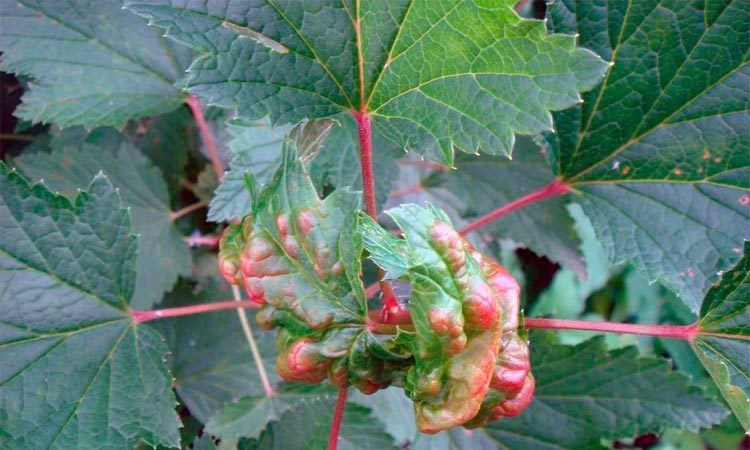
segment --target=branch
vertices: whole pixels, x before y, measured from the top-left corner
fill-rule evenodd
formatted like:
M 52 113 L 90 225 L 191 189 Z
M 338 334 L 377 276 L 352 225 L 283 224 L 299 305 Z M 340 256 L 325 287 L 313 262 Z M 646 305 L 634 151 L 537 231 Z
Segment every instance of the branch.
M 179 218 L 196 210 L 206 207 L 211 201 L 207 199 L 208 200 L 203 200 L 192 204 L 178 210 L 170 213 L 170 220 L 174 221 Z
M 353 111 L 352 113 L 358 125 L 358 133 L 360 148 L 360 159 L 366 212 L 374 219 L 377 220 L 377 211 L 372 160 L 372 138 L 370 118 L 364 110 L 358 111 Z M 378 272 L 379 284 L 382 294 L 382 298 L 383 304 L 382 315 L 385 320 L 390 315 L 397 315 L 401 313 L 403 309 L 399 304 L 393 292 L 391 284 L 383 279 L 383 272 L 379 268 Z
M 195 96 L 190 96 L 186 101 L 186 103 L 190 109 L 195 119 L 198 126 L 216 174 L 220 181 L 223 177 L 224 169 L 211 133 L 199 104 L 199 99 Z
M 243 301 L 239 303 L 233 300 L 226 300 L 228 301 L 213 302 L 181 307 L 168 308 L 144 311 L 131 310 L 130 313 L 135 323 L 143 323 L 155 320 L 203 313 L 228 309 L 245 308 L 259 308 L 261 305 L 253 301 Z
M 212 235 L 207 235 L 203 236 L 197 235 L 199 236 L 185 236 L 184 239 L 188 245 L 192 247 L 199 246 L 215 247 L 219 244 L 220 240 L 220 236 Z
M 330 433 L 329 435 L 328 450 L 336 450 L 337 446 L 338 438 L 341 425 L 348 392 L 348 387 L 340 388 L 339 391 L 332 421 Z
M 541 188 L 531 192 L 499 208 L 484 215 L 460 229 L 458 233 L 466 234 L 474 231 L 496 220 L 505 215 L 534 203 L 550 197 L 566 193 L 570 190 L 570 185 L 559 179 L 556 179 L 547 185 Z
M 238 306 L 236 309 L 245 335 L 247 340 L 266 395 L 268 397 L 274 396 L 274 392 L 265 369 L 260 353 L 258 349 L 246 314 L 242 306 Z M 238 285 L 233 285 L 231 286 L 235 302 L 235 306 L 242 304 L 241 294 Z
M 606 322 L 596 322 L 558 319 L 532 318 L 527 318 L 524 320 L 525 328 L 530 329 L 561 329 L 591 331 L 652 336 L 690 340 L 697 334 L 702 334 L 698 329 L 698 323 L 683 326 L 673 325 L 649 325 L 622 323 Z

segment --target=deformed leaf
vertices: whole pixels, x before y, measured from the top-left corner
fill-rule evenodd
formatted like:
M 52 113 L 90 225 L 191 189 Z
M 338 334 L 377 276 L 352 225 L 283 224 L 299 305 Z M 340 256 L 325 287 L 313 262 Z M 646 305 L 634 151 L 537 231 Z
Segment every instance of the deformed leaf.
M 604 0 L 582 2 L 559 0 L 551 4 L 547 14 L 555 31 L 564 33 L 581 32 L 580 43 L 615 63 L 600 86 L 585 95 L 583 105 L 554 114 L 557 134 L 548 137 L 548 154 L 558 175 L 571 185 L 573 196 L 591 219 L 611 262 L 631 261 L 650 282 L 658 279 L 682 296 L 685 303 L 696 312 L 707 289 L 717 278 L 717 271 L 729 269 L 740 257 L 743 239 L 750 239 L 750 101 L 748 52 L 750 48 L 750 10 L 743 0 L 725 0 L 709 3 L 699 0 L 668 3 L 654 0 L 611 2 Z
M 519 286 L 503 267 L 478 252 L 455 231 L 445 212 L 429 205 L 423 208 L 412 203 L 386 211 L 404 233 L 403 240 L 390 236 L 368 217 L 364 217 L 362 231 L 367 249 L 372 259 L 393 278 L 398 277 L 409 281 L 412 288 L 409 306 L 415 332 L 401 334 L 400 339 L 408 345 L 414 358 L 414 364 L 405 375 L 404 388 L 414 401 L 417 425 L 420 431 L 431 434 L 459 425 L 474 428 L 501 417 L 518 415 L 528 404 L 534 391 L 534 379 L 530 372 L 528 349 L 525 341 L 517 335 L 519 322 Z
M 389 384 L 392 378 L 408 362 L 409 354 L 402 351 L 392 338 L 381 340 L 374 336 L 370 327 L 361 278 L 361 239 L 356 230 L 361 199 L 359 193 L 340 188 L 321 200 L 296 153 L 295 141 L 287 140 L 282 156 L 282 165 L 271 180 L 255 198 L 250 212 L 241 223 L 227 228 L 220 243 L 219 266 L 221 273 L 229 283 L 243 286 L 251 299 L 263 305 L 256 318 L 261 327 L 268 329 L 280 327 L 277 343 L 279 354 L 275 367 L 284 380 L 317 383 L 327 378 L 340 387 L 352 384 L 365 392 L 372 392 Z
M 282 3 L 267 1 L 252 3 L 224 0 L 187 4 L 176 0 L 126 0 L 126 7 L 149 18 L 155 25 L 166 28 L 168 35 L 202 53 L 191 65 L 187 85 L 191 91 L 222 107 L 238 107 L 241 113 L 257 120 L 269 114 L 273 123 L 294 123 L 303 119 L 331 116 L 343 111 L 365 112 L 371 115 L 377 130 L 404 149 L 421 151 L 450 164 L 454 147 L 467 152 L 481 151 L 509 155 L 513 146 L 513 133 L 532 134 L 552 128 L 550 110 L 560 110 L 581 101 L 578 92 L 592 88 L 602 77 L 607 65 L 588 50 L 576 49 L 574 35 L 549 35 L 542 21 L 522 19 L 513 11 L 515 0 L 417 2 L 409 1 L 348 1 L 337 3 L 300 2 Z
M 53 122 L 62 126 L 83 125 L 89 128 L 101 125 L 123 126 L 128 119 L 164 113 L 179 108 L 186 96 L 173 84 L 182 76 L 190 57 L 190 52 L 172 44 L 148 26 L 142 19 L 123 13 L 121 2 L 117 0 L 75 0 L 64 2 L 36 0 L 0 1 L 0 49 L 3 53 L 0 68 L 6 71 L 31 76 L 34 80 L 17 112 L 23 119 L 48 123 Z
M 65 145 L 65 141 L 54 141 L 51 152 L 25 153 L 15 160 L 20 169 L 31 179 L 42 179 L 50 188 L 71 198 L 75 196 L 78 189 L 86 186 L 91 178 L 99 172 L 104 172 L 119 191 L 125 205 L 129 208 L 134 230 L 138 235 L 138 247 L 136 267 L 136 290 L 130 305 L 136 309 L 148 309 L 161 298 L 164 292 L 171 290 L 179 275 L 189 275 L 191 267 L 189 248 L 170 216 L 171 210 L 167 186 L 160 171 L 135 147 L 113 131 L 89 144 Z
M 744 256 L 733 269 L 723 274 L 720 281 L 709 290 L 702 304 L 698 332 L 691 343 L 699 358 L 719 388 L 741 424 L 745 429 L 750 430 L 750 242 L 745 242 Z
M 51 448 L 102 448 L 113 449 L 132 448 L 140 439 L 153 446 L 159 444 L 172 447 L 179 445 L 179 420 L 174 410 L 175 397 L 171 389 L 171 377 L 164 362 L 167 349 L 158 333 L 150 327 L 134 324 L 129 313 L 129 303 L 134 291 L 136 238 L 131 233 L 129 217 L 112 185 L 104 176 L 99 176 L 71 202 L 39 184 L 31 186 L 17 172 L 9 172 L 4 164 L 0 163 L 0 283 L 0 404 L 0 447 L 8 449 Z

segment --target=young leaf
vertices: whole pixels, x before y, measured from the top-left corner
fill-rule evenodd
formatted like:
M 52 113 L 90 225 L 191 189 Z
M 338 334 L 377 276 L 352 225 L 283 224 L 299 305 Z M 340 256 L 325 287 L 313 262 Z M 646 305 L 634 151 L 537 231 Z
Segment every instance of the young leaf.
M 131 144 L 115 133 L 96 140 L 96 144 L 84 144 L 77 147 L 54 147 L 50 153 L 25 153 L 15 160 L 20 169 L 31 179 L 44 180 L 50 188 L 72 198 L 80 187 L 85 186 L 92 177 L 100 171 L 106 174 L 122 196 L 125 205 L 129 207 L 134 230 L 138 235 L 138 247 L 136 267 L 136 290 L 130 305 L 136 309 L 147 309 L 160 299 L 163 293 L 171 289 L 179 275 L 189 275 L 191 266 L 189 248 L 170 217 L 171 211 L 167 187 L 160 171 L 156 168 Z
M 158 333 L 149 327 L 134 324 L 129 313 L 129 303 L 134 291 L 136 238 L 131 233 L 128 213 L 122 208 L 119 196 L 104 176 L 97 176 L 86 191 L 80 192 L 73 203 L 38 184 L 31 186 L 17 172 L 9 172 L 4 164 L 0 163 L 0 251 L 0 361 L 0 446 L 9 449 L 49 448 L 131 448 L 141 439 L 151 445 L 179 446 L 179 420 L 174 410 L 175 398 L 171 388 L 171 377 L 163 361 L 167 350 Z
M 123 126 L 128 119 L 164 113 L 177 108 L 184 100 L 186 95 L 173 85 L 181 77 L 191 54 L 169 43 L 142 20 L 122 12 L 120 0 L 73 0 L 66 2 L 50 2 L 38 0 L 22 0 L 0 2 L 0 49 L 3 53 L 0 68 L 6 71 L 31 76 L 36 81 L 23 98 L 23 103 L 16 112 L 21 118 L 33 121 L 52 122 L 62 126 L 83 125 L 88 128 L 100 125 Z
M 658 279 L 680 294 L 687 305 L 697 312 L 706 289 L 717 279 L 716 270 L 727 270 L 739 259 L 743 239 L 750 238 L 750 91 L 746 88 L 750 74 L 747 55 L 750 48 L 750 11 L 742 0 L 724 0 L 709 8 L 702 0 L 676 3 L 623 1 L 614 3 L 603 0 L 584 2 L 561 0 L 551 4 L 548 13 L 555 32 L 581 32 L 581 43 L 615 63 L 601 86 L 586 95 L 584 105 L 554 115 L 557 134 L 550 137 L 550 157 L 557 173 L 573 186 L 573 192 L 592 221 L 612 263 L 630 260 L 651 281 Z
M 291 449 L 312 450 L 322 449 L 327 447 L 334 407 L 335 399 L 308 401 L 285 413 L 278 422 L 272 422 L 257 440 L 241 440 L 237 450 L 287 450 Z M 381 427 L 379 423 L 371 418 L 369 410 L 361 406 L 349 404 L 345 409 L 337 446 L 341 450 L 397 450 L 392 437 Z
M 489 156 L 459 155 L 456 159 L 456 170 L 435 172 L 421 184 L 427 188 L 439 187 L 447 189 L 464 204 L 458 206 L 462 217 L 468 220 L 478 217 L 550 183 L 554 177 L 538 147 L 532 144 L 529 139 L 518 139 L 514 159 Z M 553 197 L 542 202 L 529 205 L 492 223 L 482 229 L 481 233 L 488 233 L 494 237 L 508 238 L 574 271 L 580 278 L 585 278 L 586 271 L 579 247 L 580 241 L 573 227 L 573 221 L 566 210 L 566 203 L 561 197 Z
M 693 348 L 701 361 L 719 388 L 741 424 L 746 430 L 750 430 L 750 242 L 746 242 L 743 257 L 735 268 L 723 274 L 720 282 L 709 290 L 701 308 L 701 317 L 699 323 L 699 331 L 692 341 Z
M 205 431 L 220 438 L 226 444 L 236 443 L 239 438 L 256 439 L 272 421 L 278 421 L 285 412 L 293 409 L 302 402 L 325 398 L 335 398 L 336 391 L 325 385 L 310 385 L 285 383 L 271 396 L 260 396 L 244 397 L 236 402 L 230 404 L 211 418 L 206 424 Z
M 251 175 L 258 183 L 262 185 L 269 181 L 280 162 L 281 149 L 285 134 L 289 131 L 287 127 L 272 128 L 267 121 L 253 122 L 237 120 L 227 123 L 227 131 L 231 137 L 228 143 L 228 150 L 231 155 L 230 168 L 225 174 L 220 185 L 216 190 L 209 206 L 208 220 L 216 222 L 229 221 L 236 218 L 241 218 L 251 210 L 252 204 L 251 198 L 247 188 L 245 179 L 247 175 Z
M 239 107 L 240 113 L 258 119 L 270 114 L 273 123 L 293 123 L 305 118 L 329 116 L 345 110 L 371 113 L 376 129 L 401 147 L 427 153 L 449 164 L 453 160 L 453 147 L 469 152 L 483 151 L 494 154 L 511 154 L 514 132 L 529 134 L 551 129 L 550 110 L 560 110 L 581 101 L 577 92 L 590 89 L 599 81 L 607 65 L 592 53 L 575 47 L 574 36 L 548 35 L 543 22 L 519 18 L 512 8 L 516 0 L 416 2 L 348 1 L 339 3 L 299 2 L 280 4 L 270 1 L 251 3 L 221 0 L 190 4 L 171 0 L 126 0 L 126 6 L 167 30 L 168 35 L 197 49 L 202 55 L 192 63 L 187 84 L 191 91 L 223 107 Z
M 639 357 L 635 347 L 607 351 L 603 337 L 597 337 L 575 346 L 565 346 L 555 343 L 551 334 L 533 332 L 531 347 L 531 363 L 537 382 L 535 397 L 528 409 L 520 416 L 490 424 L 484 429 L 503 448 L 518 450 L 531 448 L 554 449 L 605 449 L 600 443 L 601 439 L 629 438 L 646 433 L 658 433 L 667 428 L 683 428 L 694 430 L 719 423 L 728 413 L 722 404 L 710 398 L 701 390 L 688 384 L 689 379 L 681 373 L 670 371 L 668 361 L 649 357 Z

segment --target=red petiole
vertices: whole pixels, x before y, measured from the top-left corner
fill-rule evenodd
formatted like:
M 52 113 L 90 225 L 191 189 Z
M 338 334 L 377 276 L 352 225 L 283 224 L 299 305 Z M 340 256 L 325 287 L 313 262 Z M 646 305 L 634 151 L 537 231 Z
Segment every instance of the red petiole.
M 713 333 L 699 331 L 698 324 L 686 325 L 649 325 L 609 322 L 598 322 L 541 318 L 526 318 L 524 322 L 527 329 L 560 329 L 629 334 L 690 340 L 697 335 L 717 335 Z M 143 311 L 132 310 L 131 315 L 136 323 L 142 323 L 165 318 L 183 316 L 221 310 L 243 308 L 258 308 L 262 306 L 253 301 L 246 301 L 238 302 L 230 300 L 224 301 L 172 308 Z M 394 318 L 389 322 L 381 322 L 378 311 L 371 311 L 366 322 L 367 329 L 379 334 L 394 334 L 398 326 L 409 330 L 413 325 L 407 312 Z M 720 335 L 729 338 L 743 338 L 735 335 Z

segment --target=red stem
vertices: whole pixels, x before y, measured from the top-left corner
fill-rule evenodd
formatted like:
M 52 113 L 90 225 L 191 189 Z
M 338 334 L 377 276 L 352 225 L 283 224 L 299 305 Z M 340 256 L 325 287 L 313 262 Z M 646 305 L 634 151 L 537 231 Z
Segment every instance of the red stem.
M 131 315 L 136 323 L 142 323 L 163 318 L 183 316 L 227 309 L 248 308 L 260 308 L 259 304 L 253 301 L 244 301 L 238 302 L 233 300 L 225 301 L 206 303 L 182 307 L 160 309 L 145 311 L 131 310 Z
M 372 141 L 371 124 L 370 119 L 366 112 L 364 110 L 352 112 L 358 126 L 358 134 L 360 146 L 360 157 L 363 187 L 365 202 L 365 210 L 372 218 L 377 220 L 377 211 L 372 160 Z M 402 309 L 398 302 L 389 282 L 382 280 L 382 271 L 379 271 L 379 284 L 382 295 L 383 306 L 382 313 L 384 319 L 391 315 L 397 315 L 401 313 Z
M 194 211 L 205 207 L 209 204 L 210 200 L 204 200 L 192 204 L 178 210 L 170 213 L 170 220 L 174 221 L 179 218 Z
M 207 124 L 199 103 L 198 97 L 190 96 L 186 101 L 186 103 L 190 109 L 195 119 L 200 131 L 203 140 L 206 146 L 211 161 L 218 179 L 221 180 L 223 176 L 224 169 L 211 133 Z
M 526 318 L 524 321 L 525 327 L 529 329 L 562 329 L 605 332 L 651 336 L 684 339 L 688 340 L 697 334 L 701 334 L 698 330 L 698 324 L 687 325 L 683 326 L 673 325 L 649 325 L 622 323 L 604 322 L 596 322 L 556 319 L 534 318 Z
M 628 334 L 684 339 L 688 340 L 697 335 L 717 336 L 735 339 L 747 339 L 742 335 L 721 334 L 700 331 L 697 323 L 690 325 L 650 325 L 608 322 L 596 322 L 572 320 L 539 318 L 525 318 L 524 323 L 526 329 L 563 329 Z M 188 306 L 144 311 L 131 310 L 131 315 L 136 323 L 142 323 L 154 320 L 202 313 L 221 310 L 243 308 L 258 308 L 262 306 L 253 301 L 238 301 L 230 300 Z M 392 317 L 389 323 L 379 320 L 378 311 L 371 311 L 366 325 L 369 329 L 383 333 L 394 330 L 391 325 L 411 326 L 412 322 L 407 310 L 403 315 Z
M 490 212 L 461 228 L 458 233 L 466 234 L 476 230 L 496 220 L 501 217 L 531 204 L 556 195 L 567 193 L 571 186 L 559 179 L 556 179 L 547 185 L 515 200 L 497 209 Z
M 204 236 L 187 236 L 183 239 L 191 246 L 202 246 L 215 247 L 219 244 L 220 236 L 210 235 Z
M 338 396 L 332 421 L 328 444 L 328 450 L 336 450 L 341 425 L 348 392 L 348 388 L 344 387 L 339 390 Z

